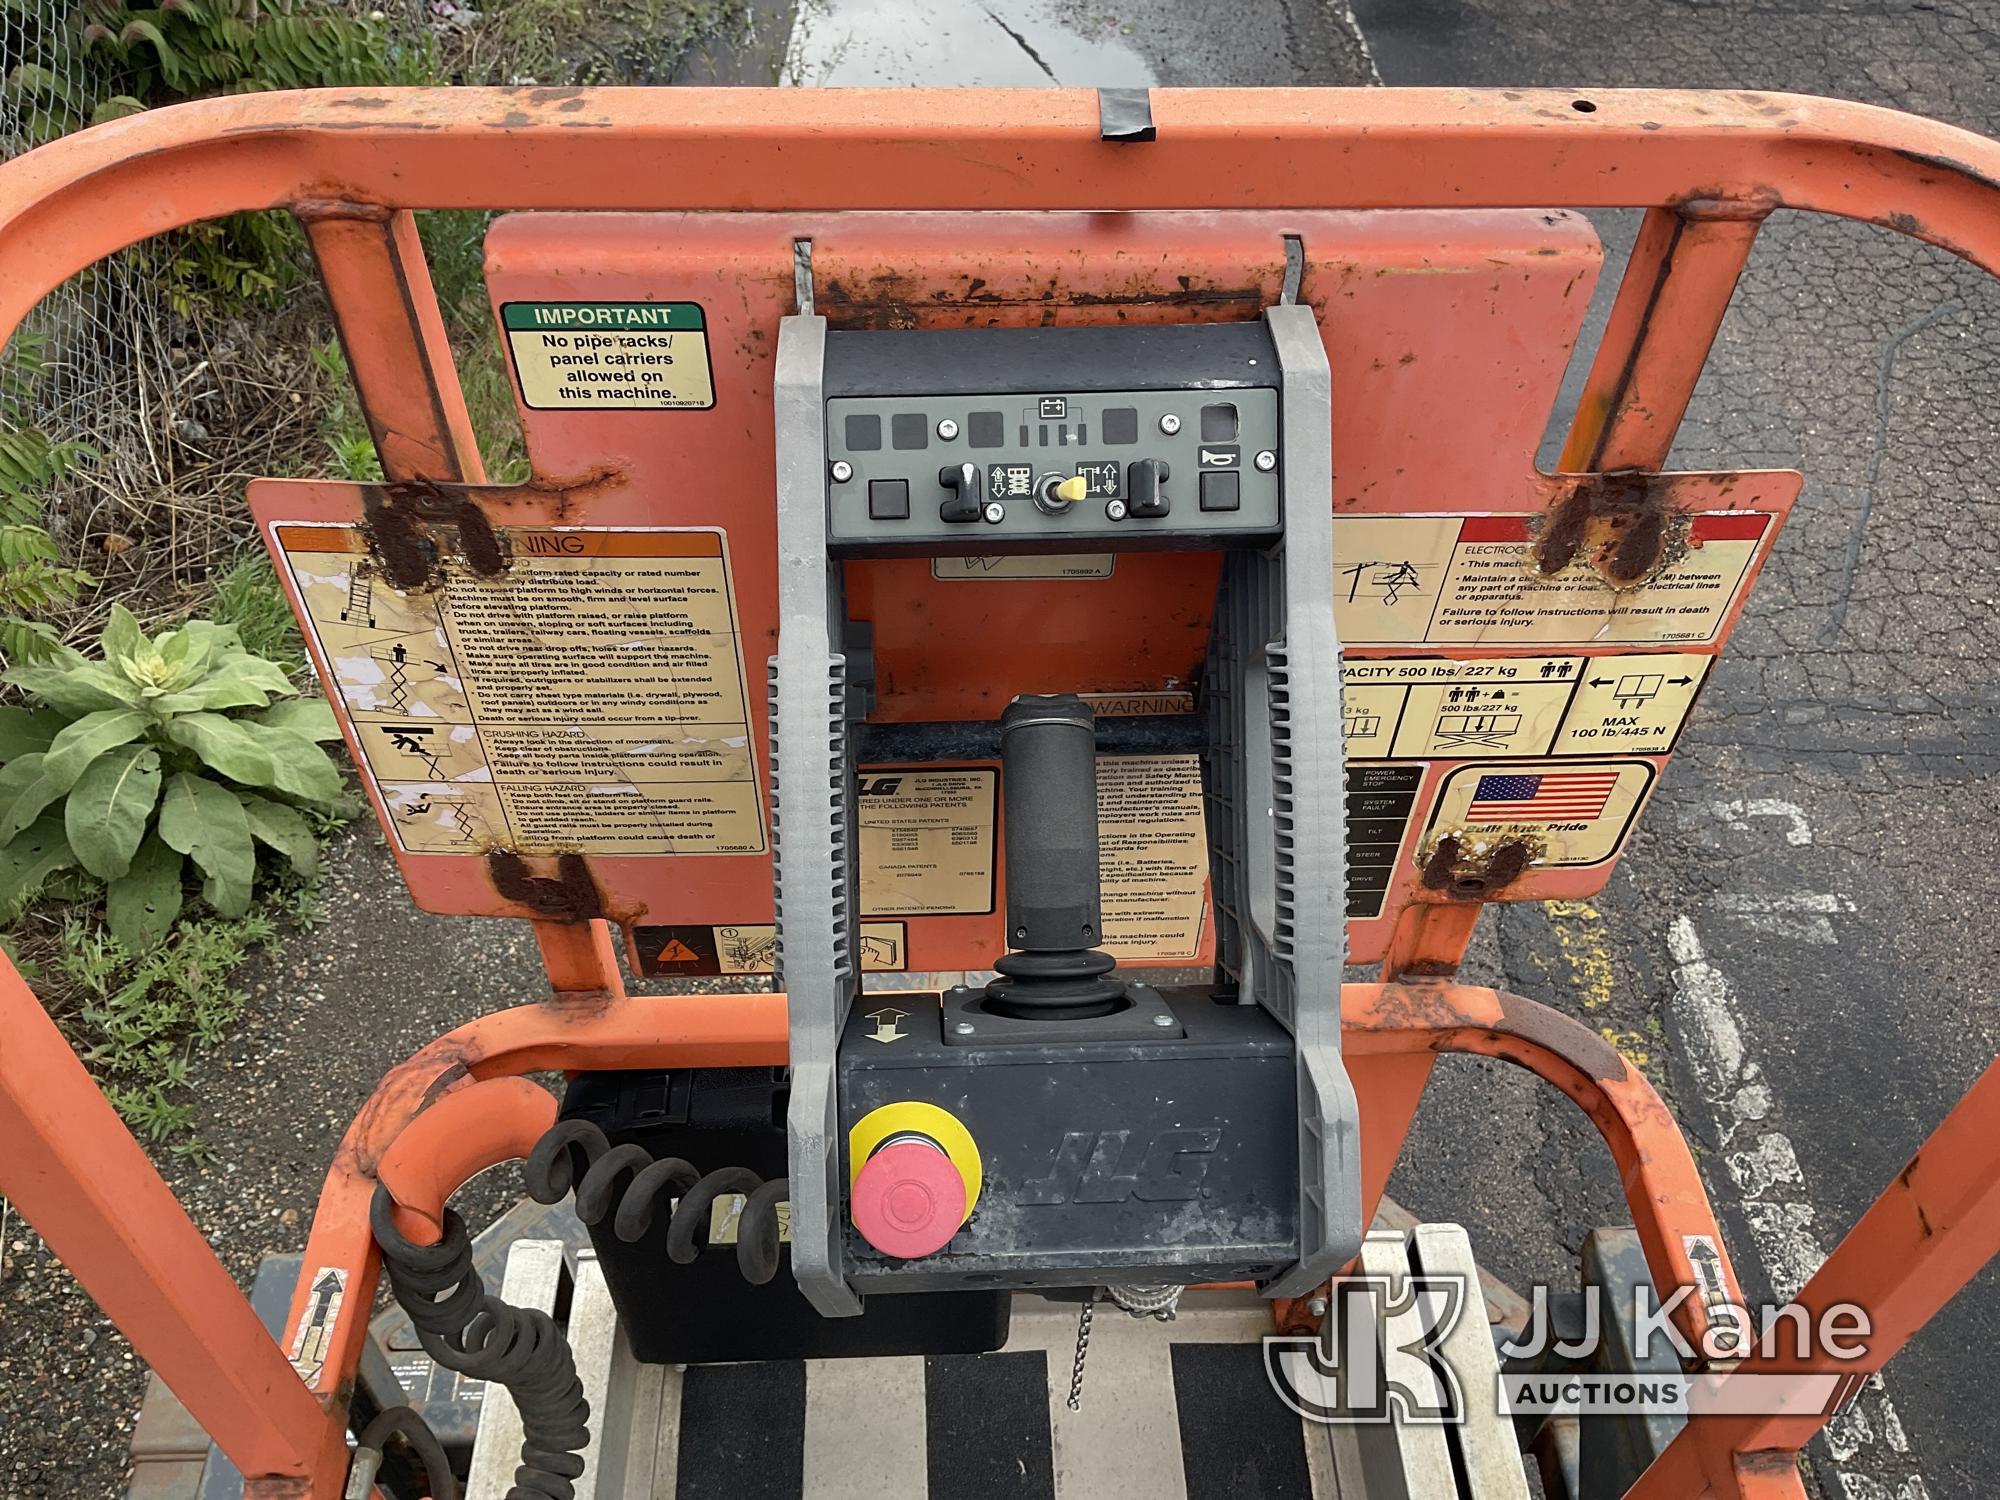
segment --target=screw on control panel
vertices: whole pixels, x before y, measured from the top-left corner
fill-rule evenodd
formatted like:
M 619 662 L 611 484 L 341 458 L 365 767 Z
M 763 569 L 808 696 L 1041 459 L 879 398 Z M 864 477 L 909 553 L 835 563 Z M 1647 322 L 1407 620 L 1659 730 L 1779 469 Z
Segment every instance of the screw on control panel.
M 989 501 L 985 506 L 983 512 L 984 520 L 990 524 L 999 524 L 1005 519 L 1005 508 L 999 501 Z
M 1128 508 L 1125 502 L 1119 499 L 1114 499 L 1107 502 L 1105 512 L 1108 520 L 1115 522 L 1122 521 L 1128 513 Z
M 1273 450 L 1261 450 L 1255 456 L 1253 461 L 1256 469 L 1261 472 L 1268 473 L 1274 471 L 1277 465 L 1277 456 Z
M 1159 421 L 1160 430 L 1165 434 L 1170 436 L 1178 433 L 1181 428 L 1181 420 L 1177 414 L 1167 413 L 1162 416 Z
M 955 420 L 948 418 L 940 419 L 936 426 L 937 435 L 941 440 L 948 441 L 955 439 L 959 434 L 959 425 Z
M 1314 1317 L 1324 1317 L 1328 1310 L 1328 1303 L 1325 1298 L 1315 1297 L 1308 1300 L 1307 1305 L 1307 1312 Z
M 953 1028 L 955 1034 L 965 1036 L 974 1034 L 975 1028 L 972 1022 L 961 1021 L 955 1024 Z
M 1161 1028 L 1167 1028 L 1175 1026 L 1176 1022 L 1173 1016 L 1165 1013 L 1155 1015 L 1152 1019 L 1152 1024 Z
M 845 460 L 837 460 L 831 464 L 831 476 L 837 482 L 846 482 L 851 480 L 854 472 L 852 464 Z

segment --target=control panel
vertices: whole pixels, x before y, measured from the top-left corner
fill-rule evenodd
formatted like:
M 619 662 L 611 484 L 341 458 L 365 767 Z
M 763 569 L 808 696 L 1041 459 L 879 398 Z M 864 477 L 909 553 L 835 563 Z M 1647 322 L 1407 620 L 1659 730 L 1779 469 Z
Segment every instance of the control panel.
M 1279 368 L 1269 333 L 1261 323 L 1155 327 L 829 332 L 825 352 L 828 538 L 835 551 L 990 553 L 1223 545 L 1264 539 L 1281 530 Z

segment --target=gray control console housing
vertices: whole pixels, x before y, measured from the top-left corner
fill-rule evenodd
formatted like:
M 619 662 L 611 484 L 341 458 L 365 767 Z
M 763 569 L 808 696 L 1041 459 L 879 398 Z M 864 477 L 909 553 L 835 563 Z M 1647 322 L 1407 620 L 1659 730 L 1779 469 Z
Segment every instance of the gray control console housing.
M 1279 362 L 1269 331 L 1262 323 L 1198 325 L 828 332 L 825 370 L 828 546 L 835 553 L 948 555 L 1215 546 L 1264 541 L 1282 527 Z M 978 489 L 978 519 L 945 519 L 958 490 L 940 475 L 972 465 Z M 1140 501 L 1145 481 L 1135 470 L 1148 463 L 1164 464 L 1164 514 Z M 1089 483 L 1086 498 L 1052 505 L 1046 492 L 1051 482 L 1080 475 Z

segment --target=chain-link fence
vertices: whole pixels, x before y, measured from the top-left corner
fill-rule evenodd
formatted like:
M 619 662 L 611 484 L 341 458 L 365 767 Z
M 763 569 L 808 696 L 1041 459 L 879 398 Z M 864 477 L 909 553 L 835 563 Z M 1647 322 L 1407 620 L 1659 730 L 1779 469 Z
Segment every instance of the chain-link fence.
M 323 470 L 326 445 L 320 418 L 330 373 L 311 356 L 331 335 L 318 297 L 289 295 L 305 257 L 294 235 L 288 246 L 274 230 L 243 222 L 222 237 L 182 235 L 122 252 L 72 279 L 42 302 L 9 352 L 21 398 L 5 420 L 34 427 L 55 443 L 81 442 L 92 452 L 47 486 L 43 521 L 67 561 L 98 580 L 58 623 L 71 637 L 84 633 L 115 597 L 148 614 L 168 612 L 198 600 L 213 567 L 239 553 L 252 537 L 241 489 L 252 476 Z M 342 33 L 332 45 L 353 48 L 356 68 L 378 69 L 426 42 L 428 22 L 425 0 L 397 0 L 364 12 L 307 0 L 191 0 L 176 21 L 200 5 L 209 52 L 198 55 L 144 30 L 164 13 L 131 9 L 122 0 L 0 0 L 0 157 L 10 157 L 63 134 L 143 106 L 120 92 L 144 81 L 151 97 L 341 80 L 337 59 L 327 80 L 286 76 L 331 53 L 318 39 L 288 57 L 279 47 L 290 25 L 365 18 L 389 46 Z M 272 269 L 289 277 L 279 297 L 267 280 Z

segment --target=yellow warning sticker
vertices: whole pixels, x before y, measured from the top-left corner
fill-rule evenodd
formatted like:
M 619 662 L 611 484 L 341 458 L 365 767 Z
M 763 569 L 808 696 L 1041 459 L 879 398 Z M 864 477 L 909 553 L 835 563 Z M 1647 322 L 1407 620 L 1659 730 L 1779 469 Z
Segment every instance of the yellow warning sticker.
M 994 910 L 995 824 L 998 773 L 990 769 L 898 769 L 865 767 L 858 778 L 859 862 L 862 912 L 866 917 L 985 914 Z
M 1584 559 L 1546 577 L 1534 567 L 1528 515 L 1347 515 L 1334 517 L 1335 612 L 1341 640 L 1348 645 L 1665 643 L 1712 641 L 1718 636 L 1777 517 L 1768 512 L 1699 513 L 1691 518 L 1686 551 L 1640 587 L 1615 592 Z
M 499 574 L 483 578 L 447 558 L 434 586 L 405 592 L 386 583 L 352 526 L 283 523 L 275 536 L 304 606 L 305 621 L 359 740 L 364 771 L 381 793 L 396 840 L 414 853 L 472 854 L 493 847 L 641 855 L 757 853 L 766 847 L 748 719 L 746 686 L 724 537 L 714 530 L 503 529 L 498 534 L 510 560 Z
M 1656 772 L 1647 761 L 1560 762 L 1475 764 L 1457 768 L 1443 777 L 1418 854 L 1419 863 L 1427 860 L 1441 838 L 1454 837 L 1468 844 L 1476 854 L 1482 845 L 1518 837 L 1536 850 L 1535 865 L 1546 867 L 1594 865 L 1612 857 L 1623 843 Z
M 1114 574 L 1114 554 L 1045 554 L 1041 555 L 983 555 L 932 559 L 932 576 L 941 581 L 994 580 L 1085 580 L 1109 578 Z
M 531 409 L 705 409 L 715 404 L 703 309 L 693 302 L 556 302 L 552 303 L 508 303 L 502 307 L 502 322 L 524 402 Z
M 1102 945 L 1118 957 L 1193 958 L 1200 945 L 1208 861 L 1199 760 L 1191 756 L 1101 756 L 1097 759 Z
M 1653 754 L 1670 752 L 1712 658 L 1679 652 L 1596 656 L 1532 656 L 1463 660 L 1441 657 L 1350 659 L 1343 664 L 1343 712 L 1347 754 L 1356 759 L 1535 757 L 1554 755 L 1601 755 L 1607 751 Z
M 733 1245 L 738 1241 L 741 1215 L 747 1201 L 746 1194 L 725 1194 L 716 1198 L 711 1205 L 707 1245 Z M 790 1243 L 790 1205 L 787 1199 L 774 1205 L 780 1243 Z
M 738 924 L 713 928 L 719 974 L 732 975 L 765 974 L 774 972 L 776 960 L 777 930 L 774 924 Z M 906 925 L 900 922 L 869 922 L 862 923 L 859 935 L 861 966 L 867 972 L 898 972 L 907 968 Z M 689 950 L 688 961 L 698 956 Z

